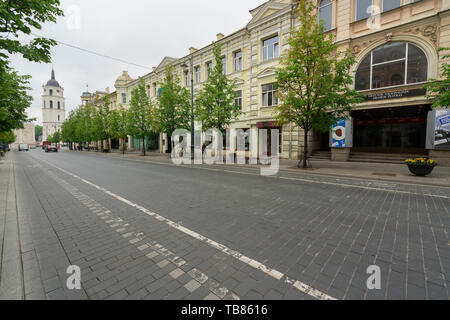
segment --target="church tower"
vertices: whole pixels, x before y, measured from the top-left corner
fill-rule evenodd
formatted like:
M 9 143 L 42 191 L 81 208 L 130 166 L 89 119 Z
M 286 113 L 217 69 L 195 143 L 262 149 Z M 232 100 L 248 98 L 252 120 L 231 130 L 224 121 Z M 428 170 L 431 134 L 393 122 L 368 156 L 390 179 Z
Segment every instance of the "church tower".
M 57 131 L 61 131 L 62 124 L 65 120 L 65 105 L 64 90 L 55 78 L 55 73 L 52 68 L 51 78 L 43 88 L 42 102 L 43 104 L 42 110 L 43 118 L 43 141 L 47 141 L 48 136 L 56 132 Z

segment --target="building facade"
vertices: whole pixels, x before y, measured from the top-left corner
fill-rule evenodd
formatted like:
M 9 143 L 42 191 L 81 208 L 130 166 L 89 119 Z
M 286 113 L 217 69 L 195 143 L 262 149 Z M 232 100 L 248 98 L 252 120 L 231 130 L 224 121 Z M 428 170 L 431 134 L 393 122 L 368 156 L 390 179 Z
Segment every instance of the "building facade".
M 15 142 L 10 146 L 14 149 L 18 149 L 20 143 L 21 144 L 36 145 L 35 134 L 35 125 L 32 123 L 25 123 L 23 129 L 19 129 L 13 130 L 13 131 L 16 138 Z
M 43 127 L 43 141 L 47 141 L 49 135 L 51 135 L 58 131 L 61 131 L 61 127 L 65 119 L 65 105 L 64 90 L 55 78 L 55 73 L 52 68 L 51 78 L 43 88 L 42 103 Z
M 426 144 L 428 113 L 431 109 L 423 86 L 430 78 L 439 79 L 444 53 L 437 52 L 439 47 L 450 47 L 450 0 L 312 0 L 317 7 L 319 19 L 325 23 L 326 32 L 334 35 L 340 51 L 350 49 L 356 56 L 354 87 L 365 96 L 365 101 L 355 106 L 351 114 L 351 129 L 348 140 L 354 143 L 331 149 L 332 133 L 313 132 L 309 135 L 311 151 L 328 150 L 331 158 L 337 160 L 348 160 L 355 153 L 430 155 L 442 162 L 449 162 L 450 151 L 428 150 Z M 222 47 L 224 72 L 237 83 L 237 102 L 242 108 L 242 115 L 233 121 L 231 129 L 251 129 L 252 141 L 258 141 L 258 129 L 280 129 L 280 154 L 282 158 L 296 159 L 303 144 L 303 132 L 293 124 L 279 126 L 275 120 L 275 106 L 279 103 L 277 95 L 275 69 L 280 66 L 280 57 L 288 48 L 287 41 L 291 29 L 298 27 L 295 11 L 297 1 L 287 0 L 271 0 L 250 11 L 251 19 L 243 28 L 227 36 L 219 33 L 216 40 Z M 184 85 L 190 90 L 190 74 L 188 68 L 190 56 L 194 57 L 194 91 L 198 91 L 207 79 L 209 70 L 213 65 L 213 44 L 200 49 L 190 48 L 189 54 L 181 58 L 166 57 L 152 72 L 143 76 L 151 99 L 157 99 L 160 83 L 164 77 L 165 66 L 171 64 Z M 132 79 L 125 70 L 115 83 L 116 90 L 113 94 L 116 103 L 128 106 L 132 90 L 138 83 L 137 79 Z M 159 149 L 162 153 L 167 149 L 167 137 L 161 133 Z M 128 148 L 138 148 L 131 136 Z M 253 143 L 251 152 L 258 153 L 258 145 Z

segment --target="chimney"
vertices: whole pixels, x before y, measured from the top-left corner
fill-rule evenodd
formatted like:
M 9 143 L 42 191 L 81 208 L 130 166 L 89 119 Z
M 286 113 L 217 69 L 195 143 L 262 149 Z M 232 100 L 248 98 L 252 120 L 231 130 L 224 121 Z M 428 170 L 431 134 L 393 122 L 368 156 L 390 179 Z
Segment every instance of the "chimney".
M 225 36 L 221 33 L 219 33 L 215 36 L 217 37 L 217 41 L 222 40 L 224 37 Z
M 199 50 L 193 47 L 190 47 L 189 50 L 190 55 L 191 54 Z

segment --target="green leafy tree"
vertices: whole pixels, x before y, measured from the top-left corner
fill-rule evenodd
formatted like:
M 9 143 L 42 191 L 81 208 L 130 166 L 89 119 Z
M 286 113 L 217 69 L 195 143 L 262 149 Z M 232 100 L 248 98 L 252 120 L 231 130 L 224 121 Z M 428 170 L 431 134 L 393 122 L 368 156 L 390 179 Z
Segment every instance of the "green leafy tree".
M 222 60 L 221 45 L 216 43 L 214 46 L 214 54 L 215 64 L 208 79 L 205 83 L 198 95 L 196 102 L 196 116 L 198 120 L 202 122 L 203 129 L 207 130 L 211 128 L 216 128 L 223 133 L 233 119 L 237 118 L 241 113 L 241 107 L 237 106 L 235 102 L 236 95 L 234 82 L 228 79 L 224 73 Z
M 56 131 L 54 134 L 49 136 L 48 141 L 52 142 L 50 143 L 58 144 L 61 140 L 62 138 L 61 133 L 60 131 Z
M 109 141 L 111 137 L 111 113 L 110 106 L 111 104 L 108 96 L 104 96 L 102 99 L 102 103 L 97 109 L 97 113 L 99 124 L 100 124 L 99 133 L 101 140 L 101 151 L 103 152 L 104 151 L 103 140 L 106 140 L 106 147 L 109 151 L 110 148 L 109 143 Z
M 63 11 L 59 9 L 59 0 L 6 0 L 0 2 L 0 113 L 0 131 L 8 131 L 11 129 L 23 128 L 23 123 L 34 119 L 28 119 L 25 111 L 31 104 L 32 98 L 26 94 L 29 76 L 22 76 L 8 66 L 8 62 L 9 55 L 20 54 L 24 58 L 30 61 L 50 63 L 50 50 L 52 46 L 57 45 L 55 41 L 39 37 L 34 37 L 30 42 L 26 43 L 18 39 L 25 35 L 31 35 L 32 28 L 40 30 L 45 22 L 56 22 L 57 17 L 63 15 Z
M 5 131 L 0 133 L 0 141 L 7 144 L 10 144 L 14 142 L 16 138 L 13 131 L 11 130 L 9 131 Z
M 448 54 L 443 56 L 443 58 L 446 62 L 443 62 L 441 70 L 441 80 L 430 79 L 430 81 L 426 86 L 428 94 L 427 97 L 428 99 L 433 100 L 432 108 L 450 108 L 450 65 L 447 61 L 450 59 L 450 54 Z M 440 48 L 439 51 L 449 51 L 450 48 Z
M 309 1 L 299 1 L 298 15 L 300 22 L 300 28 L 292 30 L 288 42 L 290 48 L 282 60 L 282 65 L 276 72 L 281 103 L 275 107 L 277 114 L 276 118 L 280 124 L 294 123 L 304 131 L 303 164 L 299 162 L 299 166 L 307 167 L 308 151 L 308 134 L 313 129 L 317 129 L 323 132 L 327 132 L 335 122 L 337 118 L 346 117 L 351 110 L 352 105 L 360 101 L 359 95 L 351 87 L 353 80 L 351 69 L 356 60 L 349 50 L 345 52 L 339 52 L 333 35 L 324 33 L 323 24 L 317 24 L 318 19 L 313 3 Z
M 172 133 L 177 129 L 190 129 L 190 100 L 189 91 L 180 85 L 180 81 L 176 74 L 174 73 L 173 66 L 167 66 L 166 68 L 164 81 L 160 83 L 161 89 L 161 93 L 158 99 L 158 107 L 155 111 L 156 115 L 156 126 L 159 130 L 159 131 L 167 134 L 168 140 L 169 152 L 171 152 L 171 145 L 172 147 L 171 139 Z
M 142 140 L 142 145 L 143 155 L 146 156 L 146 151 L 145 140 L 154 130 L 154 121 L 155 115 L 154 111 L 147 94 L 144 80 L 141 77 L 139 80 L 138 86 L 132 90 L 130 102 L 130 107 L 128 111 L 128 128 L 129 134 L 137 138 Z
M 117 110 L 112 110 L 110 114 L 111 132 L 111 138 L 118 139 L 122 140 L 122 153 L 125 154 L 126 146 L 125 142 L 128 136 L 128 111 L 120 104 Z
M 21 54 L 25 59 L 36 62 L 43 62 L 48 63 L 51 61 L 50 54 L 50 49 L 57 43 L 53 40 L 40 37 L 34 37 L 30 42 L 25 43 L 17 39 L 20 35 L 32 35 L 32 28 L 41 30 L 44 23 L 49 22 L 56 22 L 57 17 L 63 15 L 63 11 L 59 8 L 60 0 L 7 0 L 0 2 L 0 60 L 4 62 L 8 59 L 8 54 Z
M 35 141 L 38 141 L 39 137 L 42 136 L 43 132 L 43 127 L 39 125 L 36 125 L 35 128 Z
M 23 128 L 23 123 L 32 120 L 27 118 L 26 109 L 31 105 L 32 97 L 27 94 L 27 90 L 29 90 L 28 83 L 29 76 L 21 76 L 15 71 L 7 67 L 2 67 L 0 62 L 0 132 L 21 128 Z

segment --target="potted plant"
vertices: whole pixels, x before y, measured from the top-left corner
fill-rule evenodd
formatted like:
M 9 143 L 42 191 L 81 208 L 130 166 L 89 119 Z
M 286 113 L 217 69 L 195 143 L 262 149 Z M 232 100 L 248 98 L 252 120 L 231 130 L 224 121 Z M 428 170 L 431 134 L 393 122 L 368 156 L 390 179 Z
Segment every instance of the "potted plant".
M 425 176 L 431 173 L 436 165 L 437 165 L 435 161 L 431 159 L 425 158 L 416 158 L 414 159 L 409 159 L 405 160 L 406 163 L 411 173 L 417 176 Z

